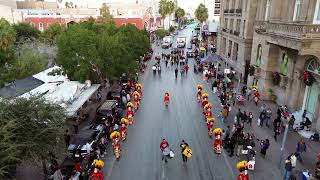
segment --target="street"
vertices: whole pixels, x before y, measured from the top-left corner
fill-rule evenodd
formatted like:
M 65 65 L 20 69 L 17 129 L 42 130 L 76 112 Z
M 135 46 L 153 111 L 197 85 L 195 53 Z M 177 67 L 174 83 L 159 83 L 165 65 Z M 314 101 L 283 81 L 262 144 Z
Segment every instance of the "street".
M 122 155 L 120 161 L 111 160 L 112 164 L 106 162 L 105 171 L 106 179 L 119 180 L 117 179 L 126 180 L 140 179 L 144 180 L 159 179 L 167 179 L 206 180 L 213 179 L 217 180 L 222 179 L 235 179 L 236 175 L 236 171 L 235 164 L 231 164 L 225 157 L 225 153 L 218 157 L 214 154 L 212 147 L 212 141 L 208 137 L 206 124 L 203 119 L 201 107 L 196 100 L 196 85 L 201 82 L 201 77 L 194 74 L 192 70 L 183 78 L 179 77 L 175 79 L 174 72 L 174 68 L 170 67 L 166 68 L 163 61 L 161 76 L 157 74 L 153 77 L 151 67 L 155 60 L 152 60 L 149 64 L 148 68 L 142 78 L 143 88 L 143 94 L 140 108 L 135 117 L 136 121 L 134 125 L 129 128 L 127 141 L 122 144 Z M 172 159 L 166 164 L 161 160 L 161 153 L 159 145 L 162 138 L 166 138 L 174 151 L 176 157 Z M 188 143 L 193 151 L 193 155 L 186 165 L 183 166 L 179 145 L 183 139 Z M 163 100 L 166 89 L 171 93 L 171 98 L 168 110 L 164 106 Z M 188 37 L 187 44 L 191 35 L 191 27 L 179 32 L 179 36 L 184 35 Z M 161 47 L 154 47 L 154 54 L 162 52 Z M 189 59 L 189 66 L 193 67 L 193 59 Z M 220 122 L 216 122 L 217 127 Z M 210 101 L 214 104 L 217 102 Z

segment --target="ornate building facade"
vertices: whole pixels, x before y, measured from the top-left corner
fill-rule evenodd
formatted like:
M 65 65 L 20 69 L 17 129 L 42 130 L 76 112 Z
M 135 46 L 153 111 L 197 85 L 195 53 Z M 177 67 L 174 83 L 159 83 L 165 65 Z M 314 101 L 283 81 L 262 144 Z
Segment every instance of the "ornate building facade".
M 263 99 L 275 100 L 279 104 L 285 104 L 291 109 L 296 111 L 297 119 L 301 119 L 301 114 L 304 109 L 308 111 L 308 116 L 313 122 L 313 127 L 320 131 L 320 50 L 320 0 L 259 0 L 257 3 L 257 10 L 255 22 L 253 28 L 253 37 L 250 64 L 248 71 L 252 71 L 248 81 L 248 85 L 255 84 L 262 91 Z

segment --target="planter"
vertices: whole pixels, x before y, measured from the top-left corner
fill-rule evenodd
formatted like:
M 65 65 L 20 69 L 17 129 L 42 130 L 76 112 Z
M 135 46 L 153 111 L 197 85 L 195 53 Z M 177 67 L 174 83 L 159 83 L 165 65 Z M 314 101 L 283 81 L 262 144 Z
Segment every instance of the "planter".
M 308 86 L 312 86 L 312 84 L 313 84 L 315 80 L 313 76 L 310 72 L 306 71 L 303 73 L 303 77 L 304 83 Z

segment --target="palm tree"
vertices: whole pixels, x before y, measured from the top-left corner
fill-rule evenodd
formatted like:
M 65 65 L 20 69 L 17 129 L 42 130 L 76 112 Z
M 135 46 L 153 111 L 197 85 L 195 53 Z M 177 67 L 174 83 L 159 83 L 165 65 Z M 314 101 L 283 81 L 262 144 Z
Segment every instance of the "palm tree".
M 159 5 L 159 14 L 161 15 L 163 22 L 163 26 L 164 24 L 164 20 L 166 16 L 167 15 L 169 10 L 168 7 L 168 1 L 166 0 L 160 0 Z
M 170 28 L 171 17 L 172 13 L 176 12 L 175 11 L 176 6 L 174 2 L 170 1 L 168 1 L 168 6 L 167 4 L 168 8 L 169 22 L 169 26 Z
M 179 9 L 178 7 L 175 11 L 175 16 L 178 20 L 178 24 L 180 28 L 181 18 L 185 16 L 185 12 L 184 9 L 183 9 L 179 7 Z
M 195 11 L 195 15 L 198 20 L 202 23 L 208 19 L 208 10 L 205 6 L 205 5 L 201 3 Z

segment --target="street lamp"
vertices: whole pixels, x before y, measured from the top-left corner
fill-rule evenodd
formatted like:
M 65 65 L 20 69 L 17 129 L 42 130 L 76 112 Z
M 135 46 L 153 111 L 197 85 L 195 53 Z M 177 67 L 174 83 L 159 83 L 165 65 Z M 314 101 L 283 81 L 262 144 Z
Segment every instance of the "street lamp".
M 286 121 L 285 128 L 284 136 L 283 137 L 281 146 L 280 151 L 280 157 L 279 164 L 279 168 L 281 168 L 282 158 L 283 160 L 284 148 L 287 137 L 288 131 L 289 128 L 287 127 L 289 127 L 288 122 L 289 121 Z

